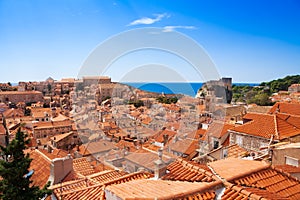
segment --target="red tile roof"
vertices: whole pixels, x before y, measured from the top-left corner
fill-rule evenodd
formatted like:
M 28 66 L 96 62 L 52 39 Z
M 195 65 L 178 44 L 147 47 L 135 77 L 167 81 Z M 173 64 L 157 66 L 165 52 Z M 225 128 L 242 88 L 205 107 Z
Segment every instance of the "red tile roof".
M 170 149 L 173 151 L 179 152 L 188 155 L 190 155 L 196 152 L 196 150 L 199 146 L 197 141 L 189 139 L 185 138 L 187 139 L 181 139 L 173 142 L 173 140 L 169 145 Z
M 209 168 L 205 165 L 201 165 L 194 162 L 184 160 L 180 158 L 169 165 L 168 165 L 167 170 L 167 174 L 162 177 L 163 180 L 181 181 L 198 182 L 213 182 L 216 177 L 211 173 Z
M 108 141 L 101 140 L 99 141 L 86 143 L 86 144 L 79 146 L 79 153 L 83 156 L 88 156 L 92 154 L 109 151 L 115 148 L 116 147 L 113 143 Z
M 174 137 L 177 133 L 177 132 L 169 130 L 166 129 L 166 130 L 161 131 L 157 133 L 158 134 L 154 136 L 155 141 L 163 143 L 161 142 L 164 142 L 164 135 L 168 135 L 168 141 L 172 139 L 172 137 Z
M 43 122 L 37 122 L 33 124 L 34 129 L 43 129 L 48 128 L 63 127 L 67 127 L 72 126 L 72 121 L 68 120 L 63 120 L 65 121 L 59 121 Z
M 208 129 L 207 130 L 206 134 L 210 135 L 211 136 L 216 138 L 220 138 L 224 136 L 227 132 L 230 129 L 234 127 L 235 126 L 231 124 L 227 124 L 223 122 L 219 121 L 213 121 L 212 125 L 211 123 Z
M 276 137 L 274 138 L 279 140 L 298 135 L 300 134 L 300 116 L 281 114 L 269 115 L 271 114 L 248 113 L 242 118 L 247 119 L 252 121 L 250 121 L 245 123 L 245 124 L 232 128 L 233 131 L 252 135 L 266 138 L 270 139 L 272 135 Z
M 60 155 L 58 150 L 56 150 L 51 153 L 50 153 L 45 149 L 39 149 L 38 151 L 40 152 L 49 159 L 51 160 L 55 158 L 61 158 L 67 156 L 63 154 L 61 155 Z
M 235 180 L 232 182 L 238 185 L 241 185 L 254 188 L 257 188 L 261 190 L 265 190 L 272 194 L 275 194 L 288 199 L 293 199 L 297 200 L 300 199 L 300 181 L 292 177 L 288 174 L 283 173 L 275 169 L 269 168 L 268 169 L 264 169 Z
M 102 173 L 103 178 L 101 178 L 101 173 L 98 173 L 94 175 L 88 176 L 86 178 L 74 181 L 71 181 L 60 184 L 57 184 L 50 187 L 53 189 L 53 192 L 57 198 L 61 197 L 65 200 L 71 200 L 84 199 L 88 200 L 101 199 L 105 199 L 104 188 L 109 185 L 115 184 L 119 184 L 134 180 L 145 179 L 152 177 L 152 175 L 148 173 L 144 172 L 138 172 L 130 174 L 126 174 L 122 176 L 119 176 L 115 174 L 113 176 L 112 174 L 114 172 L 110 171 L 108 172 Z M 109 177 L 108 173 L 112 175 Z M 96 179 L 92 179 L 96 177 Z
M 34 172 L 31 178 L 32 182 L 33 180 L 32 184 L 41 187 L 39 188 L 43 188 L 48 181 L 50 174 L 50 168 L 51 160 L 46 156 L 38 150 L 34 150 L 30 152 L 29 151 L 30 158 L 33 159 L 30 166 L 29 170 L 34 170 Z
M 126 175 L 126 173 L 122 171 L 114 170 L 106 170 L 101 172 L 92 174 L 87 177 L 94 182 L 98 183 L 99 184 L 103 184 L 112 180 L 115 180 L 125 175 Z
M 41 92 L 37 91 L 0 91 L 0 95 L 15 94 L 43 94 Z
M 138 180 L 116 185 L 107 186 L 106 190 L 115 195 L 121 199 L 189 199 L 189 197 L 197 197 L 200 199 L 215 199 L 216 193 L 213 191 L 208 190 L 210 184 L 206 183 L 203 183 L 175 181 L 155 180 L 149 180 L 146 179 L 142 180 Z
M 270 165 L 264 162 L 259 161 L 247 160 L 240 159 L 234 158 L 228 158 L 226 159 L 220 160 L 208 163 L 207 165 L 211 167 L 219 176 L 229 181 L 237 178 L 242 177 L 261 170 L 269 168 Z
M 24 112 L 22 110 L 18 109 L 16 109 L 12 108 L 12 109 L 7 110 L 3 112 L 3 115 L 7 118 L 11 118 L 22 117 L 24 116 Z
M 286 165 L 278 165 L 274 166 L 276 169 L 281 170 L 284 172 L 289 173 L 300 173 L 300 167 L 298 167 L 290 165 L 284 164 Z
M 270 114 L 281 113 L 289 114 L 294 115 L 300 115 L 300 103 L 295 103 L 281 102 L 277 102 L 269 111 Z
M 81 174 L 79 175 L 85 176 L 95 173 L 95 172 L 91 165 L 84 156 L 83 158 L 78 158 L 73 160 L 73 168 L 75 172 Z
M 231 158 L 214 162 L 208 164 L 216 174 L 227 181 L 237 186 L 231 186 L 228 189 L 228 183 L 224 182 L 227 188 L 222 199 L 234 199 L 238 198 L 243 199 L 245 194 L 249 197 L 257 195 L 254 199 L 259 199 L 263 198 L 268 199 L 300 199 L 300 181 L 293 177 L 289 174 L 285 173 L 281 170 L 271 167 L 267 164 L 263 162 L 247 160 L 235 159 Z
M 233 144 L 233 145 L 228 146 L 227 151 L 227 158 L 237 158 L 242 157 L 248 154 L 248 151 L 241 147 L 237 144 Z
M 221 198 L 223 200 L 231 200 L 233 199 L 246 200 L 250 199 L 255 200 L 272 199 L 273 200 L 287 200 L 287 198 L 284 198 L 276 194 L 268 192 L 267 190 L 261 190 L 257 188 L 252 188 L 240 186 L 237 186 L 233 184 L 227 182 L 226 184 L 225 182 L 226 188 L 226 189 L 224 192 L 224 193 Z
M 148 152 L 146 153 L 137 153 L 133 152 L 135 153 L 131 153 L 124 158 L 129 161 L 137 164 L 147 169 L 153 170 L 155 169 L 155 165 L 154 161 L 158 160 L 159 159 L 157 154 L 155 153 Z M 163 161 L 166 163 L 171 163 L 169 162 L 173 159 L 172 158 L 164 156 L 163 157 Z
M 248 113 L 242 118 L 253 120 L 240 126 L 235 127 L 230 130 L 232 130 L 238 132 L 244 133 L 257 136 L 266 138 L 270 139 L 272 135 L 276 135 L 277 133 L 275 127 L 275 119 L 273 115 L 264 114 L 252 113 Z

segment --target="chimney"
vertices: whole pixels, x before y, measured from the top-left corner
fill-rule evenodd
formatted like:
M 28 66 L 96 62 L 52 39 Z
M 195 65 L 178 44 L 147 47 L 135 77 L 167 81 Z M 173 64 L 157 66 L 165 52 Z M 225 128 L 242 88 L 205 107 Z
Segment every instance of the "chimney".
M 166 145 L 168 141 L 169 137 L 169 135 L 165 134 L 163 136 L 163 141 L 164 145 Z
M 154 175 L 155 175 L 154 179 L 158 180 L 159 179 L 166 174 L 166 170 L 167 166 L 165 162 L 164 162 L 162 158 L 163 150 L 161 147 L 158 151 L 158 153 L 159 159 L 155 161 L 154 162 L 155 166 Z
M 71 156 L 69 155 L 63 158 L 56 158 L 51 161 L 50 170 L 50 176 L 49 181 L 51 181 L 51 184 L 56 184 L 60 182 L 64 178 L 68 175 L 71 170 L 73 170 L 73 160 Z

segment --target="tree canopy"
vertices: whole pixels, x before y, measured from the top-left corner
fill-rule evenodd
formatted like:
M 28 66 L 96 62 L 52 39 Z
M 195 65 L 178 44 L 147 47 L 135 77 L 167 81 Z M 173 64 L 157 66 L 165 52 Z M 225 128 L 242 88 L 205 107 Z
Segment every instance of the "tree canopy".
M 291 76 L 286 76 L 286 77 L 275 80 L 273 80 L 269 82 L 263 82 L 259 85 L 262 86 L 267 86 L 269 87 L 271 92 L 277 92 L 281 90 L 283 91 L 287 91 L 289 86 L 293 84 L 295 84 L 300 83 L 300 75 L 293 75 Z
M 163 96 L 159 96 L 159 98 L 158 96 L 156 100 L 160 103 L 169 104 L 175 103 L 173 104 L 176 104 L 178 100 L 178 98 L 176 96 L 168 98 L 168 97 Z
M 0 199 L 7 200 L 26 200 L 39 199 L 43 198 L 47 194 L 51 194 L 51 191 L 47 189 L 48 185 L 46 185 L 41 191 L 38 186 L 32 186 L 32 180 L 30 180 L 33 171 L 29 172 L 30 164 L 32 160 L 29 156 L 29 154 L 24 155 L 24 151 L 29 141 L 24 133 L 19 129 L 16 135 L 15 139 L 8 143 L 6 147 L 0 145 L 1 151 L 2 159 L 0 159 L 0 175 L 2 179 L 0 181 Z

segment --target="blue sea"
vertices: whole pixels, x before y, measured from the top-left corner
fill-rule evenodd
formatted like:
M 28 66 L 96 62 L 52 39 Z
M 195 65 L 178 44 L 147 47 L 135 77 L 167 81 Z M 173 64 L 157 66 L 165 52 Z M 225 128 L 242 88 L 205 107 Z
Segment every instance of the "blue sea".
M 198 89 L 202 87 L 203 83 L 199 82 L 189 82 L 191 83 L 185 82 L 178 82 L 174 83 L 170 82 L 152 83 L 132 82 L 126 82 L 123 84 L 126 84 L 142 90 L 159 93 L 170 94 L 183 94 L 188 95 L 193 97 L 197 94 Z M 256 86 L 260 84 L 258 83 L 233 83 L 233 85 L 239 85 L 244 86 L 242 85 Z

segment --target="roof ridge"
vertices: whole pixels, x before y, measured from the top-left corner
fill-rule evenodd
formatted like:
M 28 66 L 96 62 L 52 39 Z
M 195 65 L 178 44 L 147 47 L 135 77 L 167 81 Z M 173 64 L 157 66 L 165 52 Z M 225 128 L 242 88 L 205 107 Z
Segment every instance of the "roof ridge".
M 300 180 L 297 178 L 293 176 L 289 173 L 286 172 L 281 169 L 279 169 L 272 165 L 271 168 L 278 172 L 279 172 L 285 176 L 287 176 L 287 177 L 292 179 L 298 182 L 299 184 L 300 182 Z
M 67 192 L 66 192 L 62 195 L 65 195 L 80 191 L 86 190 L 92 188 L 99 187 L 103 187 L 102 189 L 106 188 L 104 187 L 106 186 L 113 183 L 123 179 L 125 179 L 129 177 L 132 177 L 136 175 L 144 175 L 148 172 L 134 172 L 136 173 L 127 174 L 121 177 L 114 180 L 102 183 L 97 183 L 94 185 L 88 186 L 84 188 L 81 188 L 77 189 Z M 76 183 L 84 181 L 90 181 L 94 183 L 95 183 L 95 182 L 86 177 L 87 178 L 81 179 L 80 178 L 77 182 L 75 179 L 74 183 Z M 59 186 L 55 187 L 57 188 L 61 187 Z M 151 174 L 149 173 L 148 173 L 149 175 Z M 69 183 L 72 184 L 72 183 L 73 182 Z M 127 180 L 126 182 L 128 182 Z
M 275 129 L 275 133 L 276 139 L 279 139 L 278 124 L 277 121 L 277 115 L 274 115 L 274 121 Z
M 35 149 L 35 153 L 36 152 L 42 156 L 44 158 L 51 163 L 52 161 L 50 158 L 43 153 L 37 149 Z
M 106 186 L 116 182 L 124 179 L 133 177 L 137 175 L 143 175 L 146 179 L 145 174 L 149 179 L 151 175 L 152 174 L 142 171 L 141 172 L 137 172 L 128 174 L 126 174 L 120 177 L 113 180 L 102 183 L 103 186 Z M 126 182 L 128 182 L 127 180 Z
M 79 191 L 83 191 L 91 188 L 102 187 L 102 189 L 104 189 L 104 185 L 102 184 L 96 184 L 94 185 L 88 186 L 84 188 L 80 188 L 69 191 L 66 192 L 62 194 L 62 195 L 66 196 L 64 195 L 72 194 Z
M 119 171 L 117 170 L 106 170 L 98 172 L 85 176 L 89 178 L 94 178 L 96 176 L 100 175 L 104 175 L 108 174 L 112 172 Z
M 227 181 L 232 181 L 237 179 L 242 178 L 248 175 L 250 175 L 254 173 L 262 171 L 267 169 L 271 167 L 270 166 L 268 163 L 268 165 L 264 165 L 256 168 L 257 169 L 253 169 L 243 173 L 239 174 L 235 176 L 233 176 L 227 179 L 223 178 Z
M 282 119 L 279 115 L 278 118 L 288 124 L 297 128 L 298 129 L 300 129 L 300 127 L 297 127 L 296 125 L 289 122 L 286 120 L 289 119 L 291 117 L 298 117 L 300 120 L 300 116 L 287 114 L 287 118 L 286 119 Z M 277 113 L 276 116 L 277 118 Z
M 52 190 L 59 188 L 61 188 L 63 186 L 67 186 L 76 184 L 87 180 L 84 178 L 79 178 L 81 179 L 72 180 L 63 182 L 58 184 L 52 185 L 48 188 Z

